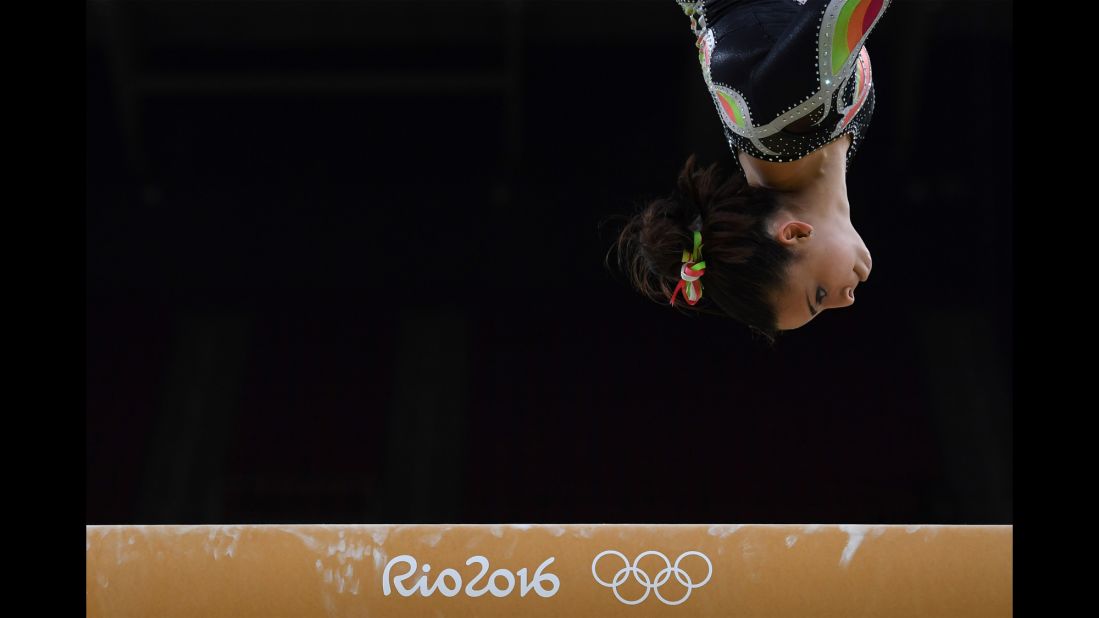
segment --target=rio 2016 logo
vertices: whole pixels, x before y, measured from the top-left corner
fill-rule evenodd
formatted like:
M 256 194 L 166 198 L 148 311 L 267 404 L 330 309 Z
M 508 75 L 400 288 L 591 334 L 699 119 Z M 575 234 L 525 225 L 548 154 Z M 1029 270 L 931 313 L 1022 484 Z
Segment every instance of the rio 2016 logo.
M 665 555 L 660 552 L 651 550 L 639 554 L 631 564 L 623 554 L 614 550 L 607 550 L 597 555 L 592 563 L 592 574 L 596 581 L 606 587 L 611 587 L 617 599 L 626 605 L 635 605 L 644 601 L 652 590 L 663 603 L 670 605 L 677 605 L 687 601 L 693 589 L 701 587 L 708 582 L 712 575 L 713 569 L 711 562 L 705 555 L 697 551 L 688 551 L 681 554 L 673 565 Z M 692 555 L 698 556 L 706 562 L 708 571 L 706 577 L 698 583 L 693 583 L 690 577 L 679 565 L 684 558 Z M 610 582 L 603 581 L 596 571 L 596 567 L 602 557 L 608 554 L 613 554 L 621 558 L 625 566 L 616 573 Z M 673 574 L 680 583 L 686 587 L 685 595 L 678 600 L 670 601 L 661 595 L 660 588 Z M 645 588 L 645 592 L 636 600 L 626 600 L 619 593 L 618 588 L 632 575 Z M 655 555 L 663 559 L 666 566 L 650 581 L 648 574 L 636 566 L 644 556 Z
M 427 574 L 430 570 L 430 565 L 426 563 L 421 568 L 425 575 L 409 588 L 403 582 L 417 572 L 417 561 L 411 556 L 406 554 L 394 558 L 385 565 L 382 581 L 384 596 L 391 595 L 390 573 L 393 566 L 399 563 L 409 565 L 407 572 L 394 576 L 392 585 L 401 596 L 408 597 L 418 592 L 422 597 L 428 597 L 436 591 L 447 597 L 455 597 L 462 589 L 462 578 L 460 573 L 452 568 L 447 568 L 440 572 L 434 583 L 429 586 Z M 482 568 L 465 587 L 466 596 L 478 597 L 490 592 L 494 597 L 503 597 L 512 593 L 516 586 L 516 576 L 509 570 L 500 568 L 492 572 L 484 586 L 476 589 L 476 584 L 484 577 L 489 568 L 489 563 L 486 557 L 478 555 L 467 559 L 466 565 L 479 564 Z M 556 594 L 560 586 L 560 581 L 556 575 L 542 572 L 554 560 L 552 556 L 543 562 L 534 573 L 532 581 L 528 581 L 528 568 L 523 568 L 518 571 L 518 584 L 520 597 L 524 597 L 532 590 L 541 597 L 550 597 Z M 503 579 L 504 586 L 497 586 L 497 580 Z M 450 586 L 443 580 L 449 580 Z

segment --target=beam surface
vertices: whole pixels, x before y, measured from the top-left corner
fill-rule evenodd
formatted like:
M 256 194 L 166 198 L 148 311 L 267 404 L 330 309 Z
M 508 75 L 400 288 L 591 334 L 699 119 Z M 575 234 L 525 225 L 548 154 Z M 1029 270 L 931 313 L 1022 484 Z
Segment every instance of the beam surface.
M 628 617 L 698 616 L 791 617 L 924 617 L 928 616 L 1003 617 L 1012 616 L 1012 525 L 793 525 L 618 524 L 288 525 L 164 526 L 86 526 L 86 608 L 87 616 L 252 617 L 573 616 Z

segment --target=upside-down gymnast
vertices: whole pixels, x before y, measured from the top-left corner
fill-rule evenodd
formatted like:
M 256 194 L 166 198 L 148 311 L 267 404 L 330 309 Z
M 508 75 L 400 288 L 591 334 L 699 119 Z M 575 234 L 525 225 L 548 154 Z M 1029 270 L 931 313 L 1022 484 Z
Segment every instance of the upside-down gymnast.
M 703 79 L 713 101 L 735 164 L 731 173 L 723 175 L 716 164 L 696 169 L 695 154 L 688 157 L 671 195 L 651 201 L 628 220 L 614 247 L 634 287 L 651 299 L 685 309 L 732 317 L 773 341 L 777 333 L 801 327 L 825 310 L 852 306 L 857 285 L 867 280 L 872 265 L 870 252 L 852 224 L 846 186 L 846 171 L 870 124 L 876 100 L 866 40 L 892 0 L 676 0 L 691 22 Z

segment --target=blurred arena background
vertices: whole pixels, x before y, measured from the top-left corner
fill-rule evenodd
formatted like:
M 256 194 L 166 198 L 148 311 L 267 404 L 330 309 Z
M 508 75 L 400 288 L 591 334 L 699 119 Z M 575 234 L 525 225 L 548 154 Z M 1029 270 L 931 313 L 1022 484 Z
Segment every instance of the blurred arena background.
M 1007 0 L 897 0 L 869 39 L 878 98 L 873 125 L 848 174 L 853 220 L 874 255 L 874 271 L 851 310 L 829 312 L 768 348 L 733 321 L 686 316 L 643 299 L 602 262 L 617 229 L 605 221 L 668 191 L 688 154 L 732 168 L 731 156 L 701 76 L 689 22 L 672 0 L 436 2 L 88 0 L 87 15 L 87 258 L 86 523 L 472 523 L 505 522 L 1012 523 L 1012 6 Z

